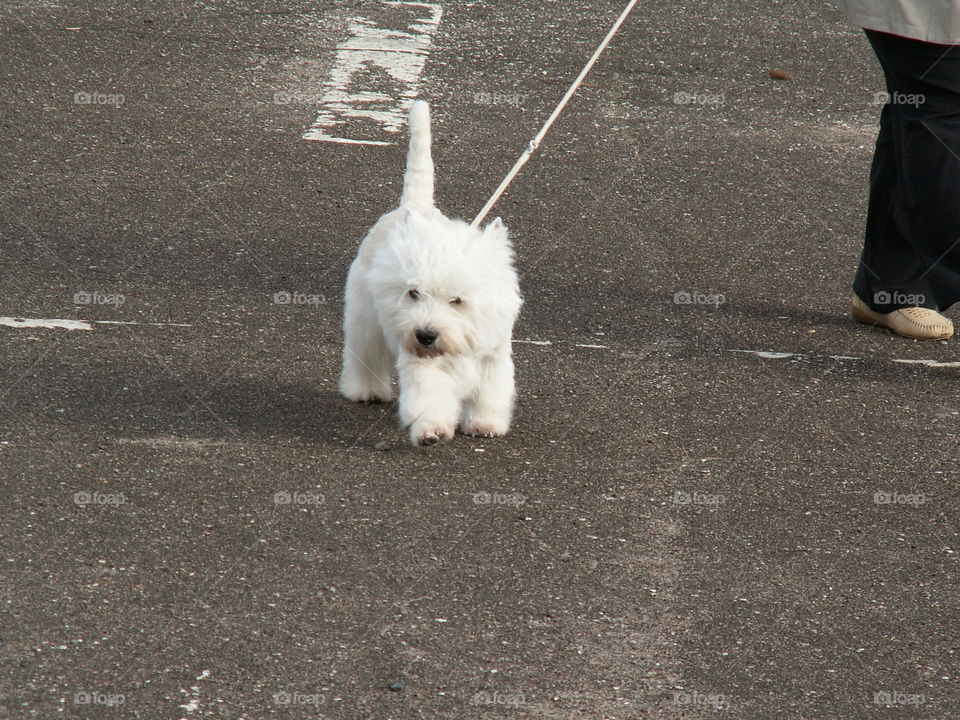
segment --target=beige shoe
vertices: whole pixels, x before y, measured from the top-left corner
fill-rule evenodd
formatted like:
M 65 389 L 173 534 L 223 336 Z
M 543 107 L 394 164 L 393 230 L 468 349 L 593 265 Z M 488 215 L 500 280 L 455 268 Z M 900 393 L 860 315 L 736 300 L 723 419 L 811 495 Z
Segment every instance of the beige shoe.
M 883 326 L 904 337 L 919 339 L 948 339 L 954 334 L 953 322 L 933 309 L 918 307 L 901 308 L 892 312 L 883 314 L 875 312 L 868 307 L 856 294 L 851 297 L 853 318 L 863 323 Z

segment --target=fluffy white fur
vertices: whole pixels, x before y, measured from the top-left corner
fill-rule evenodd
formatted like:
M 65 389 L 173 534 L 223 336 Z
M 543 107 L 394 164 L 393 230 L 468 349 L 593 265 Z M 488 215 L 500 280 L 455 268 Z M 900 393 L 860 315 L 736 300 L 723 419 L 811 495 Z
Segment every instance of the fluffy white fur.
M 399 381 L 399 416 L 415 445 L 429 445 L 452 438 L 458 426 L 465 435 L 498 436 L 508 432 L 515 396 L 511 341 L 512 329 L 522 303 L 507 229 L 498 217 L 481 230 L 462 221 L 446 217 L 434 207 L 429 107 L 424 101 L 414 102 L 409 115 L 410 141 L 400 207 L 382 216 L 365 237 L 349 272 L 345 291 L 343 367 L 340 382 L 341 393 L 350 400 L 368 402 L 391 400 L 394 367 Z

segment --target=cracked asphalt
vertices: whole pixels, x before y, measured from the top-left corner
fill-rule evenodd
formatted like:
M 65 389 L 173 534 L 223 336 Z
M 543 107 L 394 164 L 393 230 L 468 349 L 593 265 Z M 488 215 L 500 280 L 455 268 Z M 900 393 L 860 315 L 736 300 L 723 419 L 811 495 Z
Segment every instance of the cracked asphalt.
M 490 718 L 950 719 L 960 715 L 958 651 L 958 343 L 910 341 L 851 322 L 848 291 L 859 253 L 881 75 L 865 40 L 834 7 L 816 2 L 641 1 L 533 157 L 495 208 L 514 234 L 525 304 L 515 333 L 519 399 L 513 429 L 505 439 L 464 439 L 425 450 L 409 446 L 390 406 L 354 406 L 338 397 L 340 295 L 349 262 L 366 229 L 398 200 L 404 147 L 351 145 L 301 140 L 351 19 L 393 7 L 373 0 L 311 3 L 12 1 L 0 8 L 0 317 L 88 321 L 91 330 L 0 324 L 0 718 Z M 433 105 L 438 204 L 449 214 L 473 217 L 541 125 L 621 10 L 621 2 L 446 2 L 417 91 Z M 284 291 L 303 301 L 278 305 Z

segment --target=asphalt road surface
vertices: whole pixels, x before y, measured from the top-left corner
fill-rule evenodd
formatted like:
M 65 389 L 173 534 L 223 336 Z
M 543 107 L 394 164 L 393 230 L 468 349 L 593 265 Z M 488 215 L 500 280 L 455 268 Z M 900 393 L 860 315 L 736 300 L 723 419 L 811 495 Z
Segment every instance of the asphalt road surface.
M 0 488 L 0 718 L 544 718 L 923 719 L 960 718 L 958 638 L 958 342 L 913 342 L 850 321 L 849 286 L 858 257 L 881 78 L 864 37 L 833 7 L 813 2 L 642 0 L 497 208 L 515 237 L 525 305 L 515 333 L 519 397 L 513 430 L 505 439 L 464 439 L 428 449 L 410 447 L 391 406 L 355 406 L 338 397 L 340 294 L 348 265 L 366 229 L 398 200 L 406 129 L 395 125 L 396 103 L 415 95 L 432 102 L 440 208 L 468 219 L 482 206 L 617 17 L 621 2 L 319 2 L 106 3 L 12 0 L 0 10 L 3 143 L 0 152 Z

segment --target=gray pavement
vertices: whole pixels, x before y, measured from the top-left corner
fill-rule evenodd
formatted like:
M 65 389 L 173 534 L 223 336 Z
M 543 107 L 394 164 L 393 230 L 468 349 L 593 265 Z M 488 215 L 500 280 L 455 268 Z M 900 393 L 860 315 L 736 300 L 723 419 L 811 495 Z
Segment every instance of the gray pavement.
M 467 439 L 422 451 L 407 445 L 392 406 L 353 406 L 337 396 L 341 286 L 357 242 L 399 195 L 404 148 L 304 141 L 317 109 L 308 102 L 277 103 L 275 93 L 318 93 L 353 17 L 386 10 L 371 0 L 318 3 L 107 3 L 19 0 L 0 11 L 3 138 L 0 207 L 0 317 L 93 320 L 89 330 L 0 326 L 0 528 L 0 718 L 687 718 L 952 718 L 958 716 L 958 395 L 957 342 L 917 343 L 853 324 L 846 307 L 859 247 L 880 77 L 865 41 L 832 7 L 800 0 L 759 7 L 741 0 L 641 2 L 546 140 L 495 210 L 513 231 L 526 303 L 516 333 L 519 398 L 513 431 L 503 440 Z M 621 3 L 500 2 L 445 3 L 418 89 L 433 106 L 439 204 L 449 213 L 472 217 L 546 117 L 621 9 Z M 277 305 L 275 293 L 302 293 L 305 303 Z M 82 104 L 75 93 L 124 97 Z

